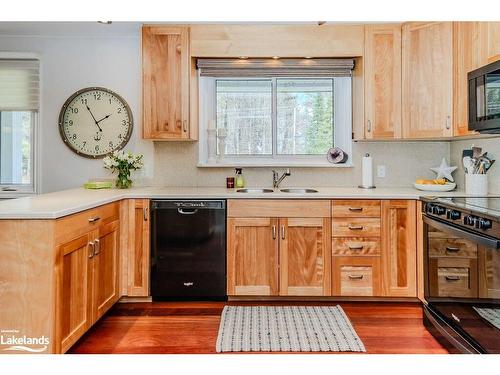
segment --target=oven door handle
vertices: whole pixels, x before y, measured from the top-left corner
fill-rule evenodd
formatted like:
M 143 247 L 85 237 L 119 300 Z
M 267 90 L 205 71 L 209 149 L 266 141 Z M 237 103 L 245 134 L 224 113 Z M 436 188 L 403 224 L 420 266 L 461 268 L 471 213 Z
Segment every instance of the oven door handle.
M 500 249 L 500 241 L 472 233 L 455 227 L 447 224 L 442 223 L 424 216 L 423 219 L 424 223 L 442 231 L 447 232 L 455 236 L 466 239 L 489 248 Z

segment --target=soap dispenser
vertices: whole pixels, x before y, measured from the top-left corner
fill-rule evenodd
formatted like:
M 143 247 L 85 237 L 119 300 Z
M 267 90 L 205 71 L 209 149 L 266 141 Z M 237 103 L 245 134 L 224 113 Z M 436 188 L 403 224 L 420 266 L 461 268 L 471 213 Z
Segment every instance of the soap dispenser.
M 242 168 L 236 168 L 235 171 L 235 187 L 238 188 L 244 188 L 245 184 L 244 176 L 243 176 L 242 172 Z

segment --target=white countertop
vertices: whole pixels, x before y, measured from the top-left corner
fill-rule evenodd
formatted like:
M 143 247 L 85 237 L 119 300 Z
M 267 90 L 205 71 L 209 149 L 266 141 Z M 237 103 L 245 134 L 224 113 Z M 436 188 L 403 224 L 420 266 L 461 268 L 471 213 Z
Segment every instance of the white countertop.
M 143 187 L 124 190 L 116 189 L 87 190 L 83 188 L 74 189 L 28 197 L 0 201 L 0 219 L 54 219 L 116 201 L 128 198 L 196 199 L 212 198 L 229 199 L 350 199 L 418 199 L 423 196 L 461 196 L 465 195 L 463 191 L 457 191 L 442 193 L 426 192 L 417 190 L 411 187 L 404 187 L 365 189 L 354 187 L 329 187 L 315 188 L 319 193 L 300 194 L 279 192 L 267 193 L 239 193 L 234 189 L 230 189 L 215 187 Z

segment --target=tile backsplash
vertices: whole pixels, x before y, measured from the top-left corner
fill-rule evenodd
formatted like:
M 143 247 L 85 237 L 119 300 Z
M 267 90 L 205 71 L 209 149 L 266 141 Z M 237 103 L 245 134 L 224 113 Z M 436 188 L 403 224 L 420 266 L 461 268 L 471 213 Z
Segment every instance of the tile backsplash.
M 376 186 L 395 187 L 410 186 L 418 178 L 432 178 L 436 175 L 428 168 L 438 166 L 444 156 L 448 161 L 450 157 L 450 142 L 356 142 L 353 146 L 353 168 L 291 168 L 291 176 L 285 179 L 282 186 L 312 187 L 331 186 L 357 186 L 361 181 L 361 158 L 366 153 L 370 153 L 374 160 L 374 179 Z M 225 186 L 225 177 L 234 175 L 234 168 L 198 168 L 196 165 L 198 161 L 198 143 L 164 142 L 155 142 L 154 161 L 155 168 L 153 182 L 154 186 Z M 268 187 L 272 185 L 272 179 L 271 168 L 243 168 L 248 187 Z M 378 178 L 376 172 L 377 165 L 386 165 L 386 178 Z

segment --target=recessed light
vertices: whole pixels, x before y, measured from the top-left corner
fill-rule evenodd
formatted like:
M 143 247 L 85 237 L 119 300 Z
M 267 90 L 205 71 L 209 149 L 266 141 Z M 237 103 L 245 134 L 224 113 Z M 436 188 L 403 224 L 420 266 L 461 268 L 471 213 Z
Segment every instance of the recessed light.
M 303 58 L 308 59 L 312 59 L 312 57 L 310 56 L 306 56 Z
M 275 60 L 277 60 L 281 57 L 277 56 L 274 56 L 272 58 Z
M 317 22 L 318 26 L 320 26 L 326 23 L 326 21 L 319 21 Z
M 112 21 L 97 21 L 98 23 L 108 25 L 112 24 Z
M 244 60 L 247 59 L 249 58 L 246 56 L 241 56 L 238 58 Z

